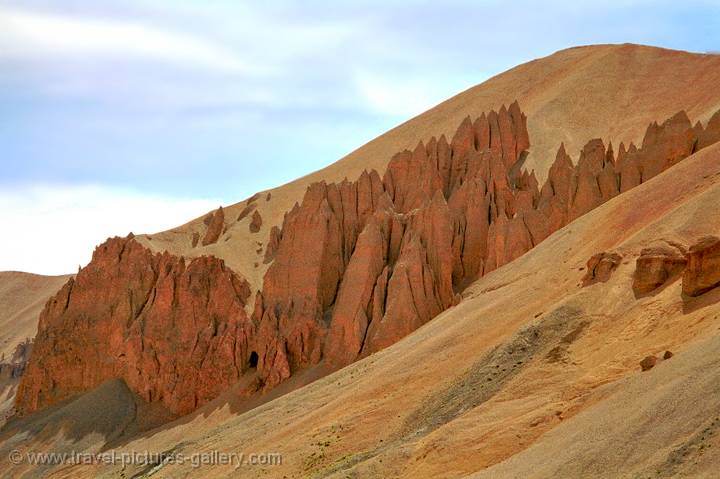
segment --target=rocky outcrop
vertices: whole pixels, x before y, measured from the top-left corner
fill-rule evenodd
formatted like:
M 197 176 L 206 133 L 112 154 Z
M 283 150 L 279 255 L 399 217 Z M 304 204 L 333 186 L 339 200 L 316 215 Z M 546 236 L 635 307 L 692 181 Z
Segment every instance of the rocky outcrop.
M 225 220 L 223 207 L 219 207 L 216 211 L 205 218 L 205 224 L 207 225 L 207 229 L 202 241 L 202 245 L 206 246 L 217 242 L 224 229 L 224 224 Z
M 693 127 L 682 112 L 661 125 L 651 124 L 641 147 L 620 145 L 617 155 L 600 140 L 591 140 L 582 150 L 576 166 L 562 145 L 542 187 L 533 174 L 521 170 L 529 144 L 526 119 L 516 102 L 509 107 L 464 120 L 451 138 L 432 138 L 392 157 L 384 174 L 367 170 L 355 181 L 310 184 L 302 201 L 287 212 L 281 228 L 271 227 L 264 259 L 269 264 L 250 319 L 245 312 L 250 286 L 215 257 L 202 257 L 190 260 L 168 254 L 154 254 L 130 238 L 114 238 L 97 249 L 92 261 L 49 302 L 42 314 L 35 348 L 16 399 L 20 413 L 30 412 L 91 388 L 109 378 L 120 378 L 146 400 L 161 403 L 177 414 L 185 413 L 212 399 L 248 373 L 253 389 L 268 390 L 297 372 L 324 362 L 335 369 L 394 343 L 459 301 L 459 294 L 468 284 L 524 254 L 558 229 L 619 194 L 651 178 L 717 137 L 717 122 Z M 620 258 L 607 253 L 591 260 L 589 281 L 605 281 Z M 207 218 L 203 246 L 217 241 L 224 228 L 224 213 L 221 207 Z M 687 267 L 695 276 L 686 283 L 709 285 L 714 255 L 698 259 L 700 266 Z M 254 212 L 249 227 L 260 231 L 261 218 L 254 205 L 257 196 L 248 199 L 238 221 Z M 652 285 L 660 279 L 649 274 L 642 282 Z
M 520 170 L 529 143 L 525 118 L 516 103 L 473 120 L 466 117 L 449 142 L 443 135 L 393 156 L 382 179 L 376 172 L 365 172 L 358 181 L 335 184 L 312 184 L 303 201 L 288 213 L 281 231 L 272 234 L 271 243 L 280 238 L 275 260 L 266 274 L 262 297 L 264 315 L 293 318 L 326 336 L 321 354 L 307 350 L 288 353 L 299 364 L 311 364 L 323 356 L 329 363 L 342 365 L 395 342 L 453 304 L 455 295 L 475 279 L 517 258 L 558 229 L 614 197 L 652 178 L 696 151 L 701 137 L 713 138 L 713 125 L 693 127 L 683 111 L 661 124 L 650 124 L 641 147 L 621 145 L 616 159 L 613 147 L 596 138 L 585 145 L 575 166 L 562 145 L 541 189 L 534 175 Z M 622 258 L 611 252 L 590 259 L 585 284 L 607 280 Z M 671 255 L 651 279 L 650 269 L 641 271 L 638 286 L 641 290 L 675 273 L 675 257 Z M 287 341 L 281 333 L 277 347 Z
M 262 292 L 258 299 L 254 313 L 264 345 L 259 351 L 258 370 L 270 383 L 284 379 L 290 372 L 320 362 L 327 327 L 326 318 L 335 299 L 342 276 L 360 231 L 356 218 L 371 211 L 372 196 L 367 194 L 371 189 L 371 182 L 378 186 L 380 181 L 376 172 L 372 177 L 366 172 L 358 182 L 335 184 L 316 183 L 309 188 L 301 206 L 297 205 L 286 216 L 282 230 L 282 236 L 273 261 L 265 276 Z
M 33 346 L 33 340 L 27 339 L 16 346 L 12 356 L 6 358 L 4 354 L 0 359 L 0 381 L 11 380 L 20 378 L 23 374 L 26 368 Z
M 255 210 L 252 216 L 251 221 L 249 224 L 249 230 L 251 233 L 255 233 L 259 232 L 262 225 L 262 218 L 260 214 L 257 210 Z
M 583 278 L 583 286 L 588 286 L 600 282 L 607 282 L 616 268 L 620 265 L 622 258 L 619 254 L 615 253 L 602 252 L 592 256 L 587 263 L 587 270 L 585 275 Z
M 254 203 L 249 203 L 251 204 L 247 204 L 239 214 L 236 220 L 238 222 L 242 220 L 246 217 L 252 212 L 254 211 L 257 205 Z
M 280 350 L 287 361 L 279 369 L 309 366 L 323 359 L 338 367 L 397 341 L 455 303 L 457 290 L 485 273 L 517 257 L 534 245 L 523 215 L 533 209 L 538 193 L 534 175 L 512 175 L 529 145 L 525 117 L 516 104 L 473 120 L 466 118 L 449 143 L 443 136 L 394 155 L 382 179 L 376 171 L 366 172 L 355 182 L 344 181 L 336 184 L 317 183 L 310 186 L 302 202 L 286 215 L 281 232 L 273 233 L 270 243 L 281 238 L 264 281 L 260 308 L 254 312 L 262 330 L 272 330 L 278 333 L 269 356 Z M 321 335 L 315 340 L 298 341 L 281 328 L 268 326 L 280 323 L 302 325 L 301 332 L 313 331 Z
M 632 144 L 627 148 L 621 143 L 616 160 L 612 144 L 606 148 L 601 140 L 591 140 L 583 149 L 576 167 L 574 167 L 563 146 L 559 150 L 555 162 L 549 171 L 548 180 L 542 188 L 538 210 L 548 219 L 547 228 L 552 231 L 584 214 L 617 195 L 643 183 L 692 154 L 700 147 L 700 138 L 706 138 L 707 144 L 717 141 L 714 124 L 708 124 L 707 130 L 700 125 L 692 126 L 686 114 L 682 111 L 660 125 L 654 123 L 649 126 L 640 149 Z
M 188 413 L 234 384 L 249 368 L 254 326 L 243 309 L 251 291 L 247 282 L 225 267 L 222 260 L 205 256 L 189 260 L 166 253 L 154 254 L 130 237 L 111 239 L 96 249 L 91 262 L 50 299 L 41 315 L 33 352 L 17 394 L 16 407 L 20 413 L 28 413 L 93 388 L 108 379 L 121 378 L 145 400 L 160 402 L 176 414 Z
M 720 111 L 718 111 L 709 120 L 706 128 L 703 128 L 701 124 L 698 122 L 695 127 L 696 134 L 698 135 L 698 149 L 701 149 L 720 141 Z
M 690 247 L 687 256 L 687 266 L 684 273 L 682 281 L 682 290 L 685 295 L 692 297 L 699 296 L 719 286 L 720 286 L 720 238 L 713 236 L 708 236 L 701 239 Z
M 270 231 L 268 243 L 265 251 L 264 262 L 266 264 L 270 263 L 274 258 L 280 243 L 281 237 L 281 229 L 277 226 L 273 226 Z
M 633 290 L 636 296 L 641 296 L 652 292 L 661 287 L 674 278 L 677 278 L 685 268 L 687 261 L 682 250 L 672 246 L 666 245 L 657 246 L 643 249 L 636 261 L 636 267 L 633 280 Z
M 656 365 L 658 360 L 656 356 L 652 355 L 648 356 L 646 356 L 640 363 L 641 371 L 645 372 L 651 369 Z
M 385 253 L 385 238 L 377 221 L 370 220 L 358 237 L 357 245 L 349 262 L 338 291 L 336 306 L 333 311 L 324 354 L 328 361 L 343 364 L 349 363 L 359 355 L 363 348 L 369 323 L 374 319 L 373 314 L 374 295 L 378 278 L 384 270 L 386 262 Z

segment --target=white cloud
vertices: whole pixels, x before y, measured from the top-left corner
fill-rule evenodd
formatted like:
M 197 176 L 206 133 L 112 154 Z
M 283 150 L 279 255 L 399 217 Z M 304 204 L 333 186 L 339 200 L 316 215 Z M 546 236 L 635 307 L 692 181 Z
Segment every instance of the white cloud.
M 391 74 L 374 74 L 367 71 L 358 71 L 355 75 L 355 86 L 360 94 L 362 103 L 367 108 L 375 112 L 388 115 L 403 117 L 411 117 L 422 113 L 457 93 L 477 82 L 477 78 L 465 84 L 459 74 L 456 78 L 450 78 L 439 76 L 426 76 L 418 78 L 411 78 L 410 74 L 396 80 Z
M 239 57 L 236 52 L 197 36 L 160 29 L 141 23 L 127 21 L 77 17 L 45 13 L 40 13 L 8 8 L 0 8 L 0 56 L 25 59 L 37 56 L 44 58 L 62 55 L 139 58 L 190 67 L 197 67 L 230 73 L 256 73 L 264 71 L 262 67 L 250 64 Z
M 129 190 L 91 185 L 75 186 L 34 185 L 0 189 L 0 216 L 3 222 L 3 234 L 0 240 L 0 271 L 17 270 L 41 274 L 63 274 L 76 272 L 79 265 L 83 266 L 89 262 L 95 246 L 112 236 L 125 236 L 131 231 L 137 234 L 166 230 L 182 224 L 219 206 L 219 200 L 176 198 L 146 194 Z
M 356 74 L 356 86 L 368 108 L 379 113 L 392 115 L 407 116 L 419 114 L 435 104 L 436 102 L 427 86 L 419 82 L 399 84 L 390 80 L 387 76 L 374 75 L 366 72 Z

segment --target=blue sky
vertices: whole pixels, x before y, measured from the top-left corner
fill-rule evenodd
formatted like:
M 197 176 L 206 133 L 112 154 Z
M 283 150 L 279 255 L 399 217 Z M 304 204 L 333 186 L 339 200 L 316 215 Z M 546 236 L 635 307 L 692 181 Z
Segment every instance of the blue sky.
M 26 230 L 0 245 L 0 268 L 52 273 L 71 271 L 88 260 L 92 247 L 108 235 L 157 230 L 174 226 L 219 204 L 237 202 L 256 191 L 278 185 L 325 166 L 384 131 L 455 94 L 517 64 L 579 44 L 634 42 L 694 51 L 720 51 L 720 7 L 717 2 L 611 1 L 601 2 L 458 1 L 428 2 L 362 0 L 353 2 L 285 1 L 248 2 L 230 1 L 4 1 L 0 2 L 0 221 Z M 72 237 L 54 248 L 27 239 L 50 222 Z M 115 211 L 112 221 L 104 219 L 106 211 Z

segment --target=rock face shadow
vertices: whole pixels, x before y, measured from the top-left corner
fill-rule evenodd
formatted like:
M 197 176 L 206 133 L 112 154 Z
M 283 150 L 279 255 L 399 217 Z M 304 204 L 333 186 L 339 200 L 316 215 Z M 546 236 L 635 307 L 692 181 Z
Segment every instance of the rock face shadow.
M 165 408 L 156 403 L 150 404 L 131 391 L 123 381 L 117 379 L 107 381 L 91 391 L 75 398 L 63 401 L 40 412 L 22 417 L 11 418 L 0 430 L 0 457 L 6 459 L 12 450 L 26 451 L 30 439 L 36 448 L 58 454 L 103 451 L 109 449 L 109 445 L 137 436 L 148 430 L 175 419 Z M 34 465 L 31 477 L 42 477 L 57 465 L 50 464 L 41 465 Z
M 633 292 L 636 299 L 655 296 L 682 277 L 687 265 L 687 251 L 684 245 L 666 240 L 661 240 L 666 244 L 659 244 L 642 250 L 636 261 L 636 267 L 633 277 Z
M 564 305 L 536 319 L 487 353 L 453 381 L 426 397 L 408 417 L 397 435 L 376 448 L 360 452 L 336 463 L 317 473 L 315 477 L 335 477 L 336 473 L 347 473 L 350 478 L 357 473 L 353 468 L 390 450 L 397 450 L 424 437 L 490 400 L 497 394 L 533 360 L 552 362 L 563 361 L 568 347 L 582 334 L 589 321 L 580 307 L 573 305 Z
M 699 296 L 693 297 L 682 293 L 683 307 L 683 313 L 688 314 L 710 307 L 720 302 L 720 287 L 711 290 Z
M 667 279 L 665 282 L 651 290 L 646 292 L 640 291 L 633 289 L 633 294 L 636 300 L 647 298 L 651 298 L 656 296 L 660 294 L 669 287 L 673 285 L 678 282 L 682 278 L 682 274 L 675 274 Z
M 687 314 L 717 303 L 720 298 L 720 238 L 713 236 L 706 236 L 701 238 L 690 247 L 687 257 L 687 265 L 683 277 L 683 309 Z

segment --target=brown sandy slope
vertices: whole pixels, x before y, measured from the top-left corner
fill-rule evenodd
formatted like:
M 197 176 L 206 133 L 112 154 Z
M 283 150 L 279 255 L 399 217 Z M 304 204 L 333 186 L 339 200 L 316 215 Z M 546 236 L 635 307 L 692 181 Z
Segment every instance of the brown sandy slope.
M 32 453 L 50 452 L 54 454 L 73 453 L 71 451 L 98 452 L 108 444 L 113 444 L 127 436 L 137 434 L 146 428 L 168 420 L 168 414 L 158 405 L 149 405 L 129 390 L 122 380 L 110 380 L 94 390 L 73 401 L 62 403 L 49 408 L 41 415 L 13 421 L 0 431 L 0 451 L 6 459 L 12 450 L 22 450 L 27 443 L 28 436 L 33 438 Z M 31 464 L 26 461 L 8 472 L 0 466 L 0 477 L 18 477 L 23 474 L 27 477 L 42 477 L 53 470 L 53 464 Z
M 711 452 L 720 446 L 718 354 L 720 350 L 720 287 L 695 299 L 682 297 L 680 280 L 647 297 L 636 299 L 631 288 L 635 261 L 642 248 L 667 241 L 688 244 L 704 234 L 720 234 L 720 145 L 711 146 L 626 194 L 612 200 L 559 231 L 524 256 L 480 279 L 466 291 L 464 300 L 392 347 L 244 414 L 232 413 L 233 405 L 218 400 L 192 415 L 119 445 L 117 451 L 173 451 L 188 454 L 217 450 L 249 453 L 278 452 L 284 455 L 281 466 L 215 466 L 193 471 L 191 464 L 163 464 L 153 470 L 153 477 L 365 477 L 667 477 L 671 476 L 712 477 L 720 466 L 720 456 Z M 616 251 L 624 258 L 608 282 L 581 288 L 586 260 L 599 251 Z M 97 466 L 56 469 L 57 477 L 127 477 L 151 471 L 142 467 Z M 668 349 L 676 354 L 647 372 L 640 372 L 639 361 L 649 354 L 661 354 Z
M 35 336 L 39 314 L 50 296 L 56 293 L 65 282 L 69 279 L 70 275 L 58 276 L 45 276 L 19 272 L 0 272 L 0 355 L 11 356 L 18 343 Z
M 541 185 L 562 141 L 573 158 L 588 139 L 598 137 L 616 144 L 641 140 L 647 126 L 651 121 L 661 121 L 684 109 L 692 119 L 706 121 L 720 106 L 720 55 L 695 54 L 652 47 L 625 44 L 592 46 L 573 48 L 518 66 L 464 92 L 380 136 L 324 169 L 272 190 L 270 200 L 266 202 L 266 192 L 261 193 L 255 202 L 263 220 L 259 233 L 249 232 L 250 215 L 237 223 L 236 218 L 247 204 L 242 202 L 226 208 L 225 219 L 227 230 L 214 245 L 191 247 L 193 232 L 203 234 L 206 228 L 201 217 L 171 231 L 140 237 L 143 242 L 154 249 L 192 256 L 211 254 L 221 257 L 236 271 L 246 277 L 255 290 L 259 287 L 266 268 L 262 260 L 270 228 L 281 223 L 283 216 L 303 195 L 308 184 L 317 180 L 338 181 L 344 178 L 356 179 L 364 169 L 376 169 L 382 174 L 391 155 L 405 148 L 413 148 L 418 141 L 442 134 L 450 135 L 465 116 L 477 117 L 484 112 L 518 100 L 522 109 L 528 116 L 528 128 L 532 143 L 526 167 L 535 170 Z
M 36 333 L 39 315 L 47 300 L 60 289 L 70 276 L 45 276 L 19 272 L 0 272 L 0 357 L 4 357 L 0 363 L 10 363 L 17 346 L 28 339 L 33 339 Z M 0 376 L 0 425 L 6 413 L 11 409 L 18 380 L 10 378 L 4 379 Z

